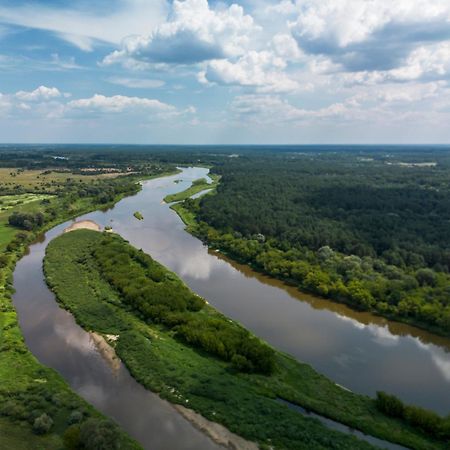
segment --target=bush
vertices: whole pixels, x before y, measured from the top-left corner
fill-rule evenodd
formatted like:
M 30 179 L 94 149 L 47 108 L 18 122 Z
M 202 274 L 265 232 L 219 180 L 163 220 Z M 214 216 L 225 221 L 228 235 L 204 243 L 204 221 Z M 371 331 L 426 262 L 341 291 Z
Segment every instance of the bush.
M 88 450 L 111 450 L 118 449 L 120 446 L 119 440 L 120 436 L 116 426 L 115 426 L 109 421 L 100 419 L 90 418 L 80 426 L 80 443 Z
M 379 410 L 385 414 L 392 417 L 396 417 L 403 418 L 405 408 L 402 402 L 397 398 L 395 396 L 389 395 L 381 391 L 377 391 L 376 405 Z
M 80 427 L 77 425 L 72 425 L 66 429 L 63 436 L 64 448 L 68 450 L 77 450 L 82 448 L 80 438 Z
M 83 419 L 83 413 L 77 410 L 74 410 L 69 417 L 68 422 L 70 425 L 80 423 Z
M 45 413 L 44 413 L 38 417 L 34 420 L 33 427 L 33 429 L 34 433 L 39 435 L 46 434 L 51 428 L 53 424 L 53 421 L 50 416 L 49 416 Z

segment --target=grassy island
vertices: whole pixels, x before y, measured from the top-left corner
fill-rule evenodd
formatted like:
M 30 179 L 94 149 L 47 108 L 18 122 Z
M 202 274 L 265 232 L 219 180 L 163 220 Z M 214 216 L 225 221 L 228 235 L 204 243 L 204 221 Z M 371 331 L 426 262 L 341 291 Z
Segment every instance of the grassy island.
M 142 214 L 142 212 L 141 214 L 138 210 L 136 213 L 135 211 L 133 215 L 136 219 L 141 220 L 145 219 L 144 218 Z
M 211 176 L 212 181 L 210 184 L 205 178 L 201 178 L 193 181 L 191 186 L 185 190 L 177 193 L 167 195 L 163 200 L 167 203 L 180 202 L 202 191 L 207 190 L 214 189 L 217 187 L 220 177 L 216 175 Z
M 377 437 L 417 449 L 445 448 L 445 443 L 412 426 L 400 418 L 390 417 L 386 408 L 381 412 L 376 400 L 344 390 L 309 366 L 273 349 L 237 323 L 223 316 L 190 290 L 178 277 L 143 252 L 132 247 L 119 236 L 87 230 L 78 230 L 58 237 L 49 244 L 44 266 L 47 282 L 62 305 L 73 313 L 78 323 L 85 329 L 119 337 L 110 343 L 135 378 L 145 386 L 171 402 L 191 409 L 250 441 L 257 442 L 260 448 L 311 449 L 372 448 L 369 444 L 353 437 L 326 428 L 315 419 L 306 418 L 278 400 L 283 399 Z

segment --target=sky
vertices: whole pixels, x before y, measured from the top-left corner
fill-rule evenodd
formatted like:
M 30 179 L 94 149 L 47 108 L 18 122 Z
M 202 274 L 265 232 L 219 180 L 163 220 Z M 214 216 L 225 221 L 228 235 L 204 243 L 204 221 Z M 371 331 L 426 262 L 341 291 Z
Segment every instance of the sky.
M 0 142 L 184 144 L 315 144 L 450 143 L 450 0 L 239 0 L 235 2 L 205 0 L 0 0 Z

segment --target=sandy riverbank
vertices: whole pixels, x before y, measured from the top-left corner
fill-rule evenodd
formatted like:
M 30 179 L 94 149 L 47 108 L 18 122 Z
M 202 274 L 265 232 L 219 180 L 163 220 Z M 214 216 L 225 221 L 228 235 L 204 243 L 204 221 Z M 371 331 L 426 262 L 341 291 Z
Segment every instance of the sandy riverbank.
M 89 334 L 91 338 L 99 352 L 104 358 L 108 363 L 113 370 L 113 371 L 117 371 L 120 367 L 121 362 L 119 358 L 118 358 L 114 349 L 107 341 L 103 336 L 95 332 L 90 332 Z
M 216 443 L 223 446 L 228 449 L 233 450 L 258 450 L 258 447 L 256 443 L 249 441 L 233 433 L 223 426 L 215 422 L 210 421 L 194 411 L 181 405 L 174 405 L 175 409 L 194 425 L 198 429 L 209 436 Z
M 95 222 L 90 220 L 82 220 L 84 221 L 75 222 L 68 227 L 64 229 L 64 233 L 69 232 L 80 229 L 88 229 L 96 231 L 101 231 L 101 227 Z
M 213 441 L 227 449 L 234 450 L 258 450 L 258 446 L 254 442 L 248 441 L 241 437 L 233 433 L 223 426 L 215 422 L 210 421 L 196 412 L 181 405 L 175 404 L 171 404 L 177 411 L 194 426 L 202 432 L 209 436 Z M 95 332 L 89 332 L 90 335 L 96 347 L 100 353 L 110 365 L 114 371 L 119 369 L 121 362 L 117 356 L 115 350 L 103 336 Z M 111 336 L 111 340 L 116 340 L 118 336 Z

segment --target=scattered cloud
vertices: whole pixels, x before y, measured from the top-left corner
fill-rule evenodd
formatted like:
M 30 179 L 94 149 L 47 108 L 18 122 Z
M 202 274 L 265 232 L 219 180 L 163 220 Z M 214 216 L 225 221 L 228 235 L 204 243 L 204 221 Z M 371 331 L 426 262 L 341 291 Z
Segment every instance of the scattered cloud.
M 104 64 L 123 63 L 130 65 L 128 60 L 132 59 L 146 63 L 181 64 L 194 64 L 214 59 L 218 59 L 242 54 L 249 40 L 249 35 L 255 28 L 252 17 L 245 14 L 243 8 L 237 4 L 233 4 L 227 8 L 211 9 L 207 0 L 174 0 L 168 20 L 148 34 L 136 34 L 125 39 L 122 44 L 121 49 L 115 51 L 104 58 Z
M 450 39 L 450 3 L 446 0 L 398 0 L 394 2 L 387 0 L 361 1 L 357 0 L 343 0 L 338 2 L 331 0 L 301 0 L 296 3 L 299 12 L 295 21 L 291 22 L 290 27 L 293 36 L 304 51 L 310 54 L 326 55 L 349 71 L 376 70 L 391 70 L 402 64 L 417 46 Z
M 347 109 L 345 105 L 338 103 L 333 104 L 328 107 L 310 110 L 294 106 L 284 99 L 279 96 L 267 95 L 244 95 L 242 96 L 237 96 L 233 101 L 231 105 L 231 110 L 240 120 L 243 119 L 247 121 L 261 123 L 278 123 L 295 122 L 309 120 L 343 116 Z
M 156 79 L 127 78 L 125 77 L 111 77 L 106 80 L 110 83 L 123 86 L 130 88 L 140 88 L 144 89 L 146 88 L 150 89 L 157 88 L 161 87 L 165 85 L 165 81 Z
M 42 85 L 32 91 L 19 91 L 15 94 L 15 98 L 24 101 L 32 102 L 39 101 L 47 101 L 61 96 L 60 91 L 54 87 L 50 88 Z
M 11 25 L 50 31 L 54 33 L 62 39 L 85 51 L 91 51 L 97 42 L 109 43 L 118 45 L 124 38 L 132 34 L 140 34 L 147 33 L 166 19 L 168 8 L 166 0 L 122 0 L 118 2 L 110 2 L 103 6 L 101 13 L 89 2 L 82 3 L 78 6 L 51 6 L 40 2 L 26 3 L 18 1 L 16 5 L 0 6 L 0 23 Z
M 69 109 L 79 109 L 91 111 L 96 111 L 110 113 L 120 113 L 126 111 L 132 111 L 143 110 L 161 112 L 167 112 L 176 110 L 173 106 L 159 101 L 159 100 L 136 97 L 130 97 L 121 95 L 107 96 L 96 94 L 89 98 L 74 100 L 70 101 L 67 105 Z

